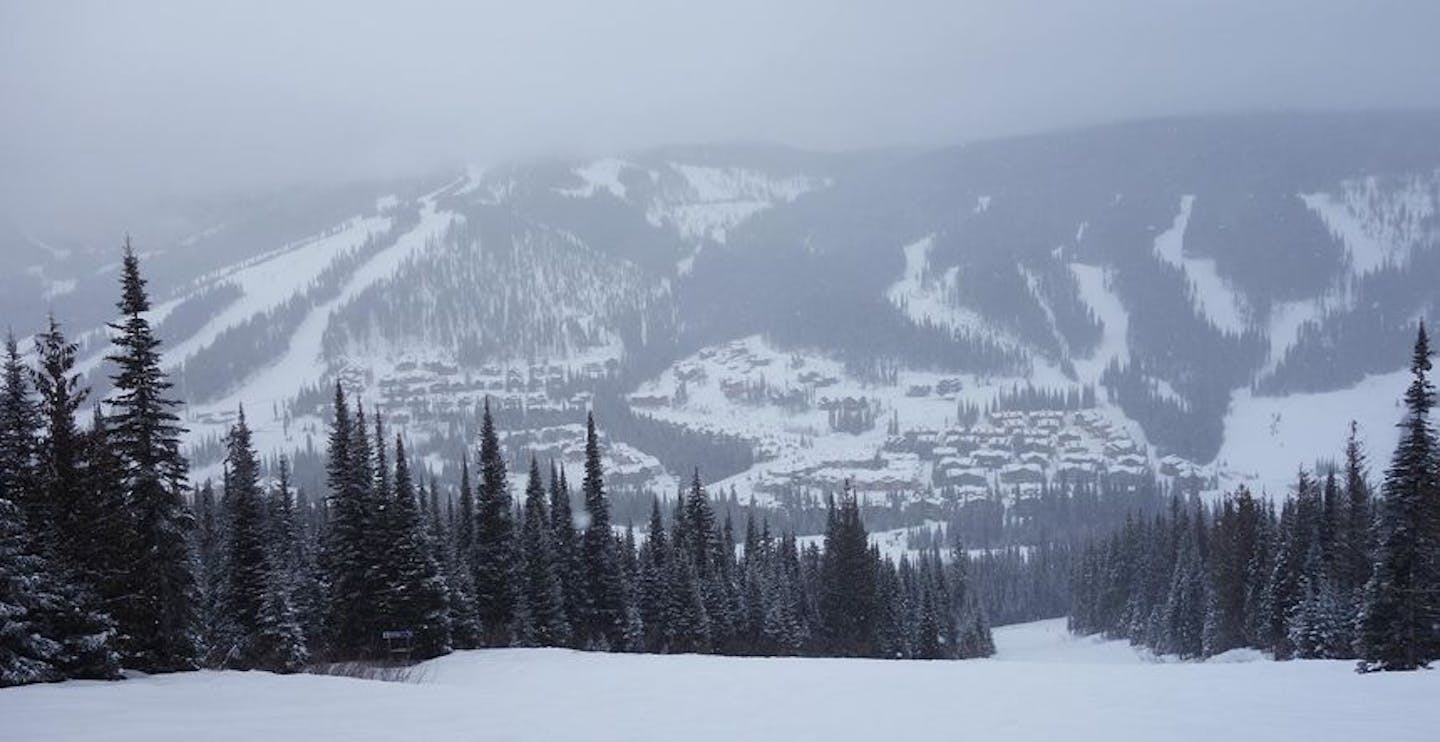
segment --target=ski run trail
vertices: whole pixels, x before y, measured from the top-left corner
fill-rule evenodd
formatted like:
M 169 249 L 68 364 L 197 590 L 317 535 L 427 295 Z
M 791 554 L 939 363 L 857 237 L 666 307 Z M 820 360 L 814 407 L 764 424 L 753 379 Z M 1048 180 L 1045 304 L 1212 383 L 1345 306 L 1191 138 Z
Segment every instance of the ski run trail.
M 1440 672 L 1358 675 L 1347 661 L 1268 661 L 1254 652 L 1236 651 L 1204 663 L 1172 662 L 1145 655 L 1124 643 L 1069 636 L 1058 619 L 995 629 L 998 654 L 992 659 L 961 661 L 907 661 L 602 654 L 550 649 L 506 649 L 459 652 L 418 666 L 411 682 L 386 682 L 325 676 L 206 671 L 105 682 L 78 681 L 0 690 L 0 739 L 31 742 L 50 740 L 297 740 L 689 740 L 982 740 L 1148 742 L 1163 740 L 1433 740 L 1440 737 Z

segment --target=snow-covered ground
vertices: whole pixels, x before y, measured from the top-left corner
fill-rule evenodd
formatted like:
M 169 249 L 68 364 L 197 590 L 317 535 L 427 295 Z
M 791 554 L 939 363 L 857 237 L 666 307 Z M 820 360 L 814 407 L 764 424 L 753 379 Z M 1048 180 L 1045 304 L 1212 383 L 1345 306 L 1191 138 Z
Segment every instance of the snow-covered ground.
M 1293 484 L 1299 467 L 1311 468 L 1319 457 L 1339 460 L 1348 431 L 1348 421 L 1355 420 L 1369 458 L 1372 479 L 1382 473 L 1400 436 L 1396 427 L 1402 416 L 1401 398 L 1410 378 L 1407 370 L 1369 376 L 1351 388 L 1327 392 L 1271 397 L 1255 396 L 1245 389 L 1235 393 L 1224 422 L 1224 442 L 1216 462 L 1254 489 L 1282 495 Z
M 1024 344 L 975 311 L 957 303 L 956 288 L 958 268 L 952 267 L 937 275 L 930 270 L 930 254 L 934 246 L 934 234 L 904 246 L 905 267 L 902 276 L 887 289 L 887 299 L 918 324 L 930 323 L 943 328 L 971 333 L 1011 348 L 1022 348 Z
M 207 672 L 139 678 L 117 683 L 78 682 L 0 690 L 0 740 L 269 740 L 439 740 L 843 740 L 918 739 L 1159 741 L 1164 740 L 1432 740 L 1440 726 L 1440 673 L 1356 675 L 1350 663 L 1340 661 L 1159 663 L 1120 643 L 1068 636 L 1062 619 L 996 629 L 998 654 L 994 659 L 966 661 L 891 661 L 824 659 L 775 659 L 591 654 L 560 650 L 497 650 L 459 653 L 421 665 L 418 682 L 397 683 L 319 676 L 277 676 L 256 672 Z
M 1182 198 L 1178 213 L 1171 228 L 1157 236 L 1154 245 L 1155 253 L 1163 260 L 1183 270 L 1194 289 L 1194 299 L 1197 311 L 1218 329 L 1236 334 L 1243 333 L 1247 327 L 1245 301 L 1219 274 L 1216 262 L 1209 258 L 1187 257 L 1184 253 L 1184 238 L 1195 197 L 1188 194 Z
M 1344 244 L 1352 274 L 1358 276 L 1374 271 L 1388 264 L 1403 265 L 1415 248 L 1433 244 L 1437 239 L 1432 220 L 1440 205 L 1440 173 L 1423 173 L 1405 177 L 1379 178 L 1373 176 L 1344 182 L 1337 193 L 1302 194 L 1300 198 Z

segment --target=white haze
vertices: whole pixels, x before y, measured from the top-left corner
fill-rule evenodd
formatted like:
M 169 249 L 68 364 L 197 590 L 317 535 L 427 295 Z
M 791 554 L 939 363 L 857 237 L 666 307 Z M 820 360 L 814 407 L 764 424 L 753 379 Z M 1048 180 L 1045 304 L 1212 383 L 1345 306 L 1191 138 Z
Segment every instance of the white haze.
M 86 209 L 123 209 L 128 204 L 241 188 L 410 173 L 441 165 L 538 154 L 609 152 L 677 142 L 752 140 L 823 149 L 946 144 L 984 137 L 1146 116 L 1267 109 L 1440 106 L 1440 45 L 1433 43 L 1440 3 L 1326 0 L 1176 0 L 839 2 L 835 0 L 688 2 L 433 2 L 89 3 L 0 1 L 0 221 L 44 225 Z

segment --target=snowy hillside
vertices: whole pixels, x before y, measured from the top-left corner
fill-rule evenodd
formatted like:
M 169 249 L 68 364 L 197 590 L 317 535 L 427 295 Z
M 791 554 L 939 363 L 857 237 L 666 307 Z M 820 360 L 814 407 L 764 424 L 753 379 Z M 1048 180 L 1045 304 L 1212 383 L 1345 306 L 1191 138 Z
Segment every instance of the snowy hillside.
M 1123 643 L 1070 637 L 1059 620 L 996 629 L 997 656 L 989 660 L 884 662 L 844 659 L 763 659 L 578 653 L 564 650 L 492 650 L 459 653 L 420 665 L 411 684 L 316 676 L 212 671 L 137 678 L 117 683 L 75 681 L 0 691 L 4 738 L 33 741 L 103 738 L 117 742 L 163 739 L 252 740 L 555 739 L 641 740 L 710 739 L 860 740 L 931 737 L 939 727 L 982 740 L 1302 740 L 1375 738 L 1403 742 L 1432 739 L 1440 723 L 1440 709 L 1428 702 L 1440 688 L 1440 676 L 1422 672 L 1357 676 L 1347 661 L 1270 662 L 1239 655 L 1202 663 L 1154 663 Z
M 452 462 L 486 397 L 531 439 L 591 407 L 637 415 L 614 432 L 629 448 L 625 485 L 664 487 L 698 465 L 728 489 L 762 498 L 854 480 L 882 499 L 948 498 L 1085 477 L 1150 477 L 1212 493 L 1241 483 L 1282 492 L 1297 468 L 1334 454 L 1351 418 L 1379 456 L 1391 445 L 1397 378 L 1417 318 L 1440 319 L 1440 161 L 1404 119 L 1375 118 L 1372 130 L 1325 117 L 1264 117 L 1132 124 L 899 155 L 832 155 L 753 147 L 682 147 L 608 157 L 503 164 L 294 206 L 299 212 L 262 233 L 237 213 L 216 216 L 150 258 L 162 269 L 153 316 L 175 369 L 199 477 L 216 473 L 218 437 L 243 403 L 262 451 L 305 450 L 323 436 L 328 387 L 337 379 L 409 436 L 432 464 Z M 56 303 L 88 301 L 93 292 L 47 263 L 31 271 Z M 99 323 L 86 325 L 82 366 L 103 392 Z M 744 442 L 753 456 L 714 460 L 715 435 Z M 203 255 L 214 261 L 171 264 L 179 255 Z

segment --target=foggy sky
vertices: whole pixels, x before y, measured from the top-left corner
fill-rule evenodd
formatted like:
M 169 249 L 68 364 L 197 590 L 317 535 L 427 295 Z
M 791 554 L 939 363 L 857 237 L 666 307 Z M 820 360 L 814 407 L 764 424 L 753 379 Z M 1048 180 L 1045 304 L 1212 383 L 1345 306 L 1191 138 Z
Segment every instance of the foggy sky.
M 56 218 L 79 205 L 297 182 L 408 173 L 458 161 L 482 163 L 531 154 L 612 152 L 670 143 L 747 140 L 825 149 L 957 143 L 981 137 L 1165 114 L 1302 108 L 1431 107 L 1440 105 L 1440 1 L 1166 0 L 871 2 L 812 0 L 633 2 L 362 3 L 358 2 L 124 2 L 83 4 L 0 0 L 0 204 L 26 222 Z

